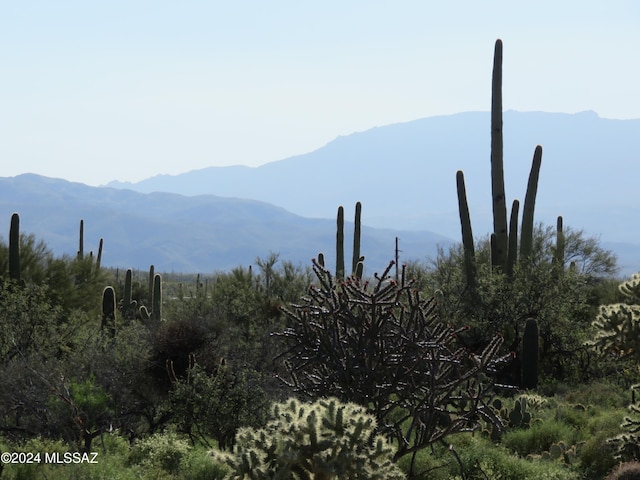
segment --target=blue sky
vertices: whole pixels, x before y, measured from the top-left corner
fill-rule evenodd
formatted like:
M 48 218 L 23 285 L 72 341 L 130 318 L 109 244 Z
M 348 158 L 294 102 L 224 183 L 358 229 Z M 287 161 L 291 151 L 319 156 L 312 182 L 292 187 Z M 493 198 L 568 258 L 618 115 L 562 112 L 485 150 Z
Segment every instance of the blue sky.
M 107 2 L 23 0 L 0 5 L 0 177 L 30 172 L 99 186 L 112 180 L 137 181 L 158 174 L 174 174 L 215 165 L 257 165 L 317 149 L 337 137 L 373 127 L 436 115 L 489 109 L 493 45 L 496 37 L 504 40 L 504 109 L 576 112 L 590 109 L 607 118 L 640 118 L 640 1 L 513 1 L 340 0 L 207 1 L 111 0 Z

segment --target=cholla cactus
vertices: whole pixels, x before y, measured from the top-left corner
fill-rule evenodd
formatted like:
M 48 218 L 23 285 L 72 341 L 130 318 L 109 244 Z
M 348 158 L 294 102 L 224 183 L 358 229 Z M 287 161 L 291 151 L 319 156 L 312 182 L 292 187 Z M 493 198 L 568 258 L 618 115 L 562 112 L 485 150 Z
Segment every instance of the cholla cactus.
M 365 408 L 353 403 L 342 403 L 335 398 L 323 399 L 310 404 L 292 398 L 283 403 L 276 403 L 272 406 L 269 423 L 263 428 L 258 430 L 247 428 L 240 429 L 236 436 L 236 446 L 233 454 L 215 450 L 211 453 L 216 459 L 230 467 L 232 471 L 226 478 L 231 479 L 312 479 L 316 480 L 345 479 L 393 480 L 407 478 L 392 461 L 393 448 L 383 437 L 375 435 L 376 421 L 374 417 L 366 413 Z
M 626 298 L 626 303 L 619 303 L 601 306 L 597 317 L 593 324 L 598 330 L 596 337 L 590 344 L 602 353 L 613 354 L 620 358 L 631 357 L 640 363 L 640 274 L 635 273 L 630 280 L 619 285 L 619 290 Z
M 511 354 L 503 355 L 499 353 L 503 338 L 495 336 L 480 353 L 471 353 L 459 344 L 457 336 L 467 328 L 455 328 L 442 322 L 438 316 L 435 300 L 423 298 L 412 281 L 407 279 L 405 266 L 397 283 L 389 273 L 394 264 L 390 263 L 382 274 L 364 282 L 352 277 L 346 280 L 338 279 L 316 261 L 312 267 L 319 284 L 311 286 L 301 302 L 282 309 L 289 319 L 289 328 L 273 335 L 282 338 L 282 358 L 290 378 L 281 378 L 297 392 L 312 398 L 335 397 L 343 401 L 363 405 L 378 421 L 380 434 L 393 440 L 397 447 L 395 460 L 439 442 L 444 442 L 449 435 L 479 429 L 482 423 L 491 423 L 499 430 L 504 426 L 489 403 L 493 400 L 496 372 L 511 360 Z

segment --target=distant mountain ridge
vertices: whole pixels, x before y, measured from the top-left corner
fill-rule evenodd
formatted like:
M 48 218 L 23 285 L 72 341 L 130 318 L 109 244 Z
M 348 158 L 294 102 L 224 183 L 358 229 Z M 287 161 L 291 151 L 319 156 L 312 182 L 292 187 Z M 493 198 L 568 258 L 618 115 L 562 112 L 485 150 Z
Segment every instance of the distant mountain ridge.
M 32 175 L 0 179 L 0 218 L 18 210 L 23 216 L 24 231 L 36 233 L 58 252 L 75 253 L 79 218 L 85 219 L 88 238 L 105 237 L 105 264 L 146 269 L 151 262 L 166 271 L 205 272 L 253 263 L 256 257 L 276 252 L 288 260 L 306 262 L 322 250 L 331 265 L 335 239 L 335 216 L 338 205 L 345 205 L 348 220 L 356 201 L 363 202 L 364 246 L 367 268 L 380 269 L 393 257 L 394 237 L 400 236 L 403 259 L 421 259 L 435 255 L 436 246 L 459 241 L 460 231 L 454 172 L 464 170 L 475 238 L 487 235 L 491 228 L 490 157 L 490 121 L 488 112 L 469 112 L 380 127 L 342 137 L 313 152 L 256 167 L 211 167 L 174 176 L 159 175 L 135 184 L 111 182 L 108 187 L 94 187 Z M 534 149 L 540 143 L 544 150 L 536 208 L 536 220 L 555 225 L 556 216 L 563 215 L 566 225 L 600 237 L 602 245 L 618 253 L 623 275 L 640 270 L 640 226 L 635 220 L 639 211 L 635 201 L 640 170 L 640 120 L 609 120 L 589 111 L 576 114 L 507 111 L 504 115 L 505 180 L 508 205 L 515 198 L 523 199 Z
M 29 174 L 8 178 L 0 178 L 0 218 L 6 218 L 7 231 L 0 234 L 7 239 L 10 215 L 17 211 L 21 217 L 21 232 L 34 234 L 57 254 L 75 255 L 78 247 L 78 232 L 80 218 L 85 221 L 85 250 L 96 250 L 100 237 L 104 238 L 103 263 L 108 266 L 126 268 L 147 269 L 151 263 L 159 270 L 187 273 L 208 273 L 253 264 L 257 257 L 267 257 L 271 252 L 279 253 L 281 259 L 307 265 L 320 251 L 324 252 L 328 262 L 335 262 L 335 220 L 304 218 L 263 202 L 203 195 L 189 197 L 170 193 L 143 194 L 129 190 L 97 187 Z M 429 232 L 403 232 L 365 227 L 363 231 L 363 253 L 367 258 L 365 268 L 383 269 L 394 256 L 395 235 L 400 235 L 404 258 L 422 259 L 436 253 L 436 245 L 449 245 L 452 239 Z
M 327 218 L 338 204 L 350 205 L 361 200 L 364 206 L 363 220 L 367 225 L 396 229 L 427 229 L 455 239 L 460 237 L 454 174 L 459 169 L 464 170 L 474 231 L 478 234 L 489 233 L 491 226 L 490 159 L 490 118 L 488 112 L 467 112 L 453 115 L 432 117 L 380 127 L 338 138 L 315 151 L 257 167 L 211 167 L 174 176 L 159 175 L 134 184 L 110 183 L 111 187 L 124 187 L 143 192 L 162 191 L 191 195 L 208 193 L 227 197 L 248 198 L 269 202 L 301 216 Z M 629 221 L 638 211 L 633 199 L 640 173 L 640 120 L 615 120 L 600 118 L 594 111 L 574 114 L 506 111 L 504 115 L 505 182 L 508 204 L 515 198 L 523 199 L 534 149 L 540 143 L 544 148 L 536 210 L 537 219 L 553 225 L 558 214 L 564 216 L 566 225 L 581 228 L 608 241 L 640 243 L 640 226 Z

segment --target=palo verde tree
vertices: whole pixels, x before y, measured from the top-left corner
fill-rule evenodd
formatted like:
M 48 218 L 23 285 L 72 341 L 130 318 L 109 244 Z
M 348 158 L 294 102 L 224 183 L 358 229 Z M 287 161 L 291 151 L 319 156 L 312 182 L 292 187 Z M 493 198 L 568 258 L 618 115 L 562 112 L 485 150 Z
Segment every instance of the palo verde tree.
M 481 419 L 501 428 L 501 422 L 489 404 L 494 394 L 495 374 L 511 357 L 498 355 L 503 337 L 495 336 L 482 352 L 472 355 L 457 342 L 457 337 L 466 327 L 455 328 L 442 322 L 435 312 L 436 305 L 434 299 L 424 299 L 403 273 L 398 283 L 389 274 L 394 262 L 368 282 L 353 276 L 343 281 L 314 260 L 313 269 L 318 283 L 311 286 L 300 302 L 284 309 L 290 321 L 290 327 L 277 334 L 284 342 L 282 357 L 288 370 L 288 378 L 284 379 L 295 391 L 312 398 L 334 396 L 342 401 L 363 405 L 377 419 L 380 433 L 394 440 L 398 447 L 393 459 L 411 455 L 437 442 L 446 442 L 448 435 L 476 429 Z

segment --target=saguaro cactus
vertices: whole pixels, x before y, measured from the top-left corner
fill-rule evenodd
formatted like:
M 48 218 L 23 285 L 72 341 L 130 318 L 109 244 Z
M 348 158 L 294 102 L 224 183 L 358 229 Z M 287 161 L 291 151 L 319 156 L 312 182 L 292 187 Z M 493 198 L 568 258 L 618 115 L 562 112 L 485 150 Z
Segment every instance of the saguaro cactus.
M 154 284 L 152 302 L 152 310 L 151 315 L 153 320 L 157 322 L 162 321 L 162 279 L 160 274 L 155 274 L 154 279 Z
M 336 245 L 336 278 L 344 279 L 345 270 L 344 257 L 344 208 L 340 205 L 338 209 L 337 220 Z
M 542 153 L 542 147 L 538 145 L 535 149 L 523 208 L 522 224 L 520 235 L 520 250 L 518 259 L 518 240 L 517 225 L 520 206 L 518 201 L 514 200 L 508 226 L 504 177 L 502 98 L 502 43 L 499 38 L 495 44 L 492 85 L 491 122 L 491 177 L 493 220 L 493 231 L 491 235 L 491 262 L 492 266 L 512 276 L 517 261 L 526 262 L 533 252 L 534 211 Z M 470 274 L 473 270 L 469 263 L 473 257 L 471 230 L 463 175 L 460 171 L 456 173 L 458 188 L 458 199 L 465 252 L 465 264 L 468 285 L 473 285 L 474 279 Z
M 554 253 L 554 261 L 558 269 L 562 270 L 564 268 L 565 258 L 565 238 L 563 228 L 563 217 L 558 215 L 557 220 L 556 241 L 556 245 Z
M 114 288 L 112 286 L 108 286 L 103 290 L 102 303 L 102 321 L 101 326 L 102 330 L 107 329 L 112 336 L 116 334 L 116 297 Z
M 361 249 L 361 203 L 357 202 L 355 208 L 354 231 L 352 265 L 351 275 L 361 278 L 363 273 L 363 268 L 364 256 L 360 255 Z M 346 274 L 345 263 L 344 240 L 344 207 L 339 205 L 338 209 L 336 227 L 336 278 L 344 279 Z M 318 260 L 324 267 L 324 253 L 318 253 Z
M 79 233 L 79 244 L 77 254 L 77 258 L 81 261 L 84 257 L 84 223 L 83 219 L 80 220 Z
M 133 299 L 133 284 L 132 277 L 133 273 L 131 269 L 127 269 L 125 276 L 125 281 L 123 293 L 122 307 L 122 311 L 124 318 L 129 319 L 134 319 L 137 308 L 137 301 Z
M 538 359 L 539 337 L 539 331 L 537 321 L 531 318 L 526 321 L 522 342 L 522 388 L 529 389 L 537 388 L 538 382 Z
M 361 234 L 361 211 L 362 207 L 360 202 L 357 202 L 355 206 L 354 233 L 353 247 L 352 266 L 352 274 L 360 278 L 362 275 L 362 262 L 364 258 L 360 256 Z M 357 272 L 360 271 L 360 274 Z
M 100 238 L 96 261 L 96 270 L 99 270 L 101 266 L 102 253 L 103 247 L 103 238 Z
M 502 42 L 499 38 L 495 43 L 492 82 L 491 125 L 491 169 L 493 208 L 493 231 L 495 238 L 492 254 L 492 265 L 506 271 L 508 242 L 507 235 L 507 216 L 503 164 L 503 130 L 502 107 Z
M 13 213 L 10 224 L 9 243 L 9 278 L 18 282 L 21 280 L 20 255 L 20 219 L 18 213 Z

